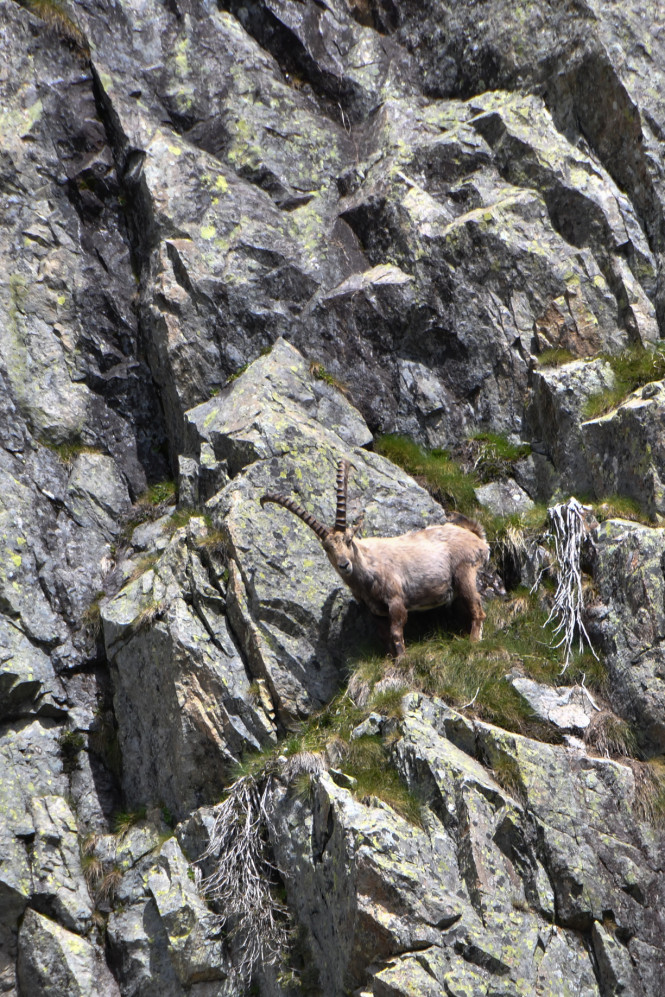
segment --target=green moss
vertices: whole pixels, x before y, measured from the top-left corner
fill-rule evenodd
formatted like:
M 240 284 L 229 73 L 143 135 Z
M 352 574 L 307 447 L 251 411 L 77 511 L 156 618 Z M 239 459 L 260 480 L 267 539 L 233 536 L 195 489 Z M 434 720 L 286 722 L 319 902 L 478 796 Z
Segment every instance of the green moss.
M 613 495 L 591 503 L 594 514 L 600 523 L 610 519 L 623 519 L 653 526 L 654 520 L 648 516 L 636 500 L 625 496 Z
M 632 392 L 644 384 L 665 378 L 665 341 L 660 341 L 655 347 L 647 349 L 634 346 L 616 355 L 602 354 L 602 358 L 610 365 L 614 375 L 615 382 L 612 388 L 593 395 L 588 399 L 584 407 L 584 416 L 588 419 L 598 418 L 614 408 Z
M 138 498 L 138 505 L 158 506 L 174 500 L 176 492 L 176 482 L 170 479 L 167 479 L 153 484 Z
M 250 366 L 250 362 L 247 362 L 242 365 L 235 371 L 229 376 L 226 383 L 228 384 L 232 383 L 240 377 Z
M 309 367 L 310 372 L 316 379 L 320 380 L 339 391 L 347 397 L 349 392 L 347 387 L 326 370 L 324 366 L 318 362 L 312 362 Z
M 82 453 L 97 454 L 102 452 L 100 448 L 88 445 L 79 440 L 71 440 L 57 444 L 42 439 L 42 444 L 55 453 L 66 466 L 71 466 L 77 457 Z

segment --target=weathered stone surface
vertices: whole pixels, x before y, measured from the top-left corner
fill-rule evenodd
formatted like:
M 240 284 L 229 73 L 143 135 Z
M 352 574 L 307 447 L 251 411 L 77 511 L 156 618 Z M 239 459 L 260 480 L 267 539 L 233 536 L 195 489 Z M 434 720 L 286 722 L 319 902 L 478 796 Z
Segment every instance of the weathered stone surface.
M 81 866 L 76 821 L 73 813 L 63 798 L 59 796 L 32 797 L 29 804 L 35 834 L 29 855 L 33 881 L 31 902 L 35 907 L 47 912 L 69 930 L 86 933 L 91 924 L 91 905 Z
M 581 686 L 574 686 L 553 688 L 519 675 L 510 675 L 509 679 L 512 685 L 529 704 L 537 717 L 553 724 L 562 730 L 580 732 L 587 728 L 594 714 L 594 708 Z
M 430 446 L 452 446 L 479 427 L 523 436 L 534 450 L 513 472 L 533 500 L 568 491 L 631 494 L 650 515 L 663 515 L 662 386 L 648 385 L 605 418 L 584 423 L 583 402 L 612 380 L 601 359 L 535 370 L 532 356 L 554 346 L 581 358 L 657 340 L 665 318 L 663 20 L 656 4 L 541 4 L 280 0 L 74 1 L 54 26 L 12 0 L 0 0 L 0 761 L 0 990 L 15 997 L 18 933 L 20 997 L 41 993 L 118 993 L 101 967 L 107 956 L 122 993 L 150 997 L 239 997 L 215 952 L 184 860 L 158 820 L 119 837 L 108 834 L 115 811 L 156 802 L 184 817 L 203 800 L 218 799 L 232 761 L 326 701 L 343 678 L 343 661 L 370 632 L 368 618 L 350 602 L 308 528 L 277 506 L 261 510 L 256 499 L 269 487 L 287 491 L 327 522 L 332 514 L 335 462 L 351 457 L 350 513 L 367 508 L 366 532 L 398 533 L 444 514 L 413 482 L 365 449 L 376 431 L 404 431 Z M 427 993 L 658 994 L 663 983 L 662 835 L 641 824 L 630 770 L 572 748 L 552 748 L 496 732 L 424 699 L 410 704 L 394 758 L 415 791 L 431 795 L 423 831 L 354 799 L 345 767 L 319 780 L 314 809 L 288 796 L 280 802 L 291 890 L 320 932 L 308 942 L 331 995 L 352 984 L 377 994 Z M 592 627 L 607 653 L 613 707 L 635 725 L 648 751 L 663 749 L 661 533 L 616 523 L 599 528 Z M 128 502 L 178 470 L 181 508 L 209 502 L 216 532 L 166 517 L 125 534 Z M 98 900 L 110 922 L 105 945 L 92 927 L 77 839 L 117 878 L 116 898 Z M 266 997 L 284 997 L 288 983 L 265 966 L 255 980 Z M 259 356 L 243 379 L 227 380 Z M 365 732 L 386 735 L 378 719 Z M 101 603 L 107 644 L 96 620 Z M 89 38 L 89 53 L 69 14 Z
M 313 450 L 342 441 L 350 447 L 362 447 L 372 442 L 372 436 L 359 413 L 336 388 L 313 375 L 299 352 L 283 340 L 279 340 L 268 354 L 253 363 L 250 371 L 242 375 L 218 396 L 188 412 L 189 447 L 199 458 L 203 443 L 208 442 L 217 460 L 225 462 L 232 475 L 254 461 L 283 456 L 293 450 Z
M 175 838 L 170 838 L 159 851 L 156 864 L 147 876 L 148 890 L 155 903 L 169 940 L 169 954 L 179 980 L 185 987 L 197 982 L 225 979 L 227 974 L 223 967 L 224 961 L 222 951 L 221 939 L 211 937 L 212 921 L 191 877 L 190 868 Z
M 103 997 L 119 997 L 120 991 L 108 968 L 90 943 L 83 938 L 68 931 L 32 910 L 27 910 L 19 936 L 18 969 L 17 973 L 20 995 L 39 994 L 45 997 L 60 997 L 65 994 L 75 997 L 87 997 L 93 993 Z
M 491 482 L 476 488 L 476 497 L 479 503 L 488 508 L 498 516 L 509 516 L 526 511 L 533 507 L 533 503 L 527 494 L 513 479 L 505 481 Z
M 225 618 L 225 594 L 219 577 L 204 564 L 201 542 L 207 531 L 201 519 L 191 519 L 189 525 L 177 531 L 159 559 L 139 563 L 139 577 L 130 581 L 102 610 L 105 643 L 114 678 L 114 699 L 123 764 L 123 788 L 130 806 L 139 806 L 148 802 L 164 804 L 178 816 L 219 793 L 227 767 L 237 759 L 244 748 L 261 746 L 275 736 L 273 724 L 249 693 L 251 680 Z
M 601 523 L 595 531 L 594 541 L 595 551 L 594 578 L 598 588 L 600 604 L 594 611 L 610 672 L 610 697 L 618 712 L 633 721 L 637 735 L 642 742 L 662 748 L 665 744 L 665 676 L 662 671 L 665 652 L 665 580 L 663 574 L 663 558 L 665 550 L 665 537 L 662 529 L 654 529 L 619 520 Z
M 476 723 L 474 741 L 468 740 L 463 719 L 436 701 L 413 695 L 405 699 L 406 714 L 394 750 L 397 763 L 410 786 L 425 794 L 423 820 L 426 836 L 376 800 L 361 803 L 327 776 L 317 776 L 309 804 L 286 793 L 279 797 L 274 843 L 291 902 L 310 931 L 309 942 L 324 993 L 342 993 L 343 973 L 365 992 L 393 997 L 424 993 L 558 994 L 569 985 L 587 996 L 604 994 L 614 979 L 629 981 L 635 994 L 650 993 L 646 983 L 663 964 L 662 929 L 653 919 L 651 905 L 662 889 L 662 847 L 652 829 L 635 821 L 633 808 L 635 789 L 631 768 L 607 760 L 589 758 L 584 751 L 547 745 Z M 641 979 L 636 976 L 624 941 L 634 933 L 647 957 Z M 602 967 L 598 977 L 588 949 L 591 937 Z M 581 798 L 588 818 L 583 828 L 574 823 Z M 420 874 L 412 876 L 413 848 L 420 854 Z M 609 937 L 605 924 L 611 908 L 616 934 Z
M 610 365 L 602 360 L 570 362 L 558 368 L 536 369 L 532 375 L 532 395 L 527 413 L 527 421 L 534 440 L 546 451 L 553 464 L 557 475 L 556 486 L 565 492 L 587 493 L 595 490 L 588 454 L 584 446 L 581 425 L 584 421 L 583 409 L 586 401 L 593 395 L 613 386 L 614 378 Z M 537 495 L 531 493 L 534 498 L 547 499 L 551 496 L 554 482 L 540 477 L 535 486 L 542 485 Z
M 665 513 L 665 453 L 663 447 L 665 421 L 665 386 L 662 381 L 649 383 L 632 394 L 616 409 L 604 417 L 584 423 L 580 429 L 595 494 L 599 496 L 619 494 L 634 498 L 650 517 L 663 517 Z
M 15 974 L 16 934 L 19 920 L 31 898 L 33 889 L 33 878 L 29 845 L 36 833 L 31 811 L 32 796 L 65 795 L 67 784 L 63 772 L 58 743 L 58 731 L 48 719 L 25 719 L 10 727 L 4 726 L 0 740 L 0 763 L 2 774 L 0 782 L 0 908 L 0 978 L 8 987 L 13 984 Z
M 119 835 L 109 835 L 95 843 L 95 854 L 107 869 L 120 869 L 122 876 L 115 888 L 115 910 L 111 912 L 108 924 L 108 936 L 113 965 L 122 993 L 132 993 L 142 997 L 182 997 L 189 993 L 204 997 L 231 997 L 230 968 L 223 951 L 219 932 L 195 885 L 193 872 L 174 836 L 165 840 L 158 811 L 151 811 L 147 820 Z
M 65 715 L 65 691 L 55 674 L 50 658 L 37 646 L 33 644 L 14 626 L 5 619 L 0 619 L 0 716 L 13 718 L 33 714 L 59 716 Z

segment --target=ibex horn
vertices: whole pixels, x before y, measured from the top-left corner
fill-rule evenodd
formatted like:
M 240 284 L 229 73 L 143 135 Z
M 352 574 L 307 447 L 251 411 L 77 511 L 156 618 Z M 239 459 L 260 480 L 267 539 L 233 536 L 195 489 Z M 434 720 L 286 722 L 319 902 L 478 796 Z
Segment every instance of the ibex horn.
M 262 508 L 268 501 L 282 506 L 296 515 L 311 528 L 322 541 L 326 539 L 330 533 L 329 529 L 323 525 L 313 516 L 293 500 L 275 493 L 266 493 L 261 497 L 260 501 Z
M 337 497 L 336 516 L 334 528 L 334 532 L 345 532 L 347 527 L 346 505 L 349 467 L 349 463 L 345 460 L 341 460 L 338 465 L 337 472 L 337 483 L 336 487 Z

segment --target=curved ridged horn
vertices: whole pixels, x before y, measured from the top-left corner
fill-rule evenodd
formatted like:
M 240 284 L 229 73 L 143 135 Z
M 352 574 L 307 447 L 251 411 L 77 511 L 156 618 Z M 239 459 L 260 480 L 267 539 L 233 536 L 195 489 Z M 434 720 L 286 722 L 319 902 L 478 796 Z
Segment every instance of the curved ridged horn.
M 337 475 L 337 482 L 336 487 L 337 499 L 336 516 L 334 528 L 334 532 L 345 532 L 347 525 L 346 507 L 349 465 L 348 461 L 342 460 L 338 462 Z
M 291 499 L 275 493 L 266 493 L 261 497 L 260 501 L 262 508 L 268 501 L 282 506 L 296 515 L 311 528 L 322 541 L 326 539 L 330 533 L 329 529 L 323 525 L 296 502 Z

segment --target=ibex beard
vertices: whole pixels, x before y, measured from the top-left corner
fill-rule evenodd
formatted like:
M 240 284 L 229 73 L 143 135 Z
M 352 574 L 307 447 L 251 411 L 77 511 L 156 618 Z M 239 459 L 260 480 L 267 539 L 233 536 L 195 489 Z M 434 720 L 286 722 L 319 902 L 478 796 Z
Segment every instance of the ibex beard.
M 457 521 L 429 527 L 396 537 L 355 539 L 359 527 L 347 528 L 346 505 L 349 465 L 347 461 L 339 461 L 337 473 L 337 513 L 334 527 L 328 529 L 291 499 L 274 493 L 262 495 L 261 504 L 272 502 L 283 506 L 300 518 L 317 534 L 332 565 L 358 601 L 363 602 L 376 617 L 388 617 L 390 628 L 390 651 L 395 659 L 405 652 L 404 627 L 410 610 L 426 610 L 446 605 L 457 598 L 465 604 L 471 618 L 470 640 L 481 639 L 485 616 L 477 586 L 477 571 L 488 562 L 489 550 L 482 527 L 473 521 L 457 516 Z

